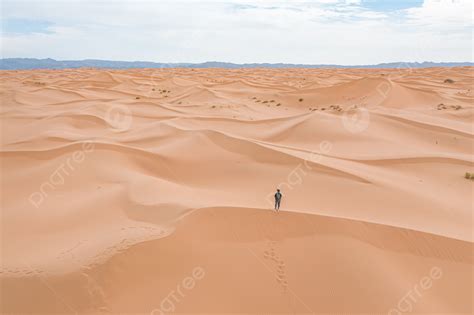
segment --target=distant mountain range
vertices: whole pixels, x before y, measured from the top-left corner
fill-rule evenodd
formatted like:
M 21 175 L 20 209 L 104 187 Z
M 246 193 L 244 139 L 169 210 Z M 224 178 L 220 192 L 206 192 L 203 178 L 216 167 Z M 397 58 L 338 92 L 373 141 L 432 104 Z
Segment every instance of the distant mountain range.
M 77 68 L 89 67 L 94 68 L 122 69 L 139 68 L 229 68 L 233 69 L 238 68 L 416 68 L 439 67 L 474 66 L 474 62 L 443 62 L 439 63 L 433 62 L 403 62 L 383 63 L 375 65 L 360 65 L 348 66 L 327 64 L 329 65 L 314 65 L 296 64 L 274 63 L 261 63 L 239 64 L 224 62 L 184 63 L 161 63 L 141 61 L 120 61 L 98 60 L 89 59 L 85 60 L 65 60 L 61 61 L 52 59 L 18 58 L 8 58 L 4 59 L 0 59 L 0 70 L 44 69 L 54 69 Z

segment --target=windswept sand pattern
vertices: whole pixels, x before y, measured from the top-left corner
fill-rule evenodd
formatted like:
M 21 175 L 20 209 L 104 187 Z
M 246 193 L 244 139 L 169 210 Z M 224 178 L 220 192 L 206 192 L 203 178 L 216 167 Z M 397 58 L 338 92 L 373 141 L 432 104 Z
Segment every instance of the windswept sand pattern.
M 2 254 L 0 274 L 2 281 L 2 313 L 159 313 L 160 304 L 196 266 L 202 267 L 206 275 L 173 305 L 176 313 L 399 313 L 404 296 L 434 267 L 442 269 L 442 276 L 410 304 L 410 313 L 472 313 L 473 249 L 473 181 L 464 178 L 465 172 L 474 173 L 473 86 L 473 67 L 417 69 L 163 69 L 109 70 L 84 69 L 64 70 L 2 71 L 0 85 L 1 105 Z M 282 212 L 273 212 L 273 193 L 278 186 L 283 190 Z

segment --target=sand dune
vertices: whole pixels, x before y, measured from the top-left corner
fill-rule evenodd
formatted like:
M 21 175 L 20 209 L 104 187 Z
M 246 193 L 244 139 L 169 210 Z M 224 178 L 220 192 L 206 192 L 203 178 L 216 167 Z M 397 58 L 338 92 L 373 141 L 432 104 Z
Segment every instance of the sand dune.
M 473 68 L 395 70 L 325 69 L 215 69 L 67 70 L 3 71 L 0 82 L 2 127 L 1 142 L 2 218 L 1 313 L 336 313 L 472 313 L 473 278 L 473 181 L 463 178 L 466 172 L 474 173 L 473 143 Z M 282 212 L 273 212 L 272 195 L 278 186 L 283 192 Z

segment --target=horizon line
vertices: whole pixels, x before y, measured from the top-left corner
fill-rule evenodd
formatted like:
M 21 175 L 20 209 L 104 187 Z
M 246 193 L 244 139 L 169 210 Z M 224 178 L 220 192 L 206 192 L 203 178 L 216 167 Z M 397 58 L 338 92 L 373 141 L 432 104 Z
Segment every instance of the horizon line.
M 240 65 L 263 64 L 283 64 L 306 65 L 336 65 L 340 66 L 375 65 L 383 64 L 404 63 L 410 64 L 413 63 L 417 64 L 430 63 L 470 63 L 474 64 L 474 61 L 433 61 L 429 60 L 419 61 L 391 61 L 381 62 L 370 64 L 350 64 L 328 63 L 308 63 L 286 62 L 256 62 L 244 62 L 224 61 L 210 60 L 197 62 L 179 61 L 168 62 L 162 61 L 140 60 L 107 59 L 96 58 L 74 59 L 57 59 L 49 57 L 44 58 L 32 57 L 1 57 L 0 60 L 17 59 L 51 60 L 60 62 L 75 61 L 95 61 L 118 62 L 127 62 L 131 63 L 140 62 L 148 63 L 171 64 L 193 64 L 216 63 L 224 63 Z
M 206 66 L 206 68 L 256 68 L 260 67 L 265 68 L 321 68 L 325 67 L 348 68 L 382 68 L 387 65 L 390 68 L 417 68 L 440 67 L 474 66 L 474 62 L 470 61 L 443 61 L 439 62 L 431 61 L 401 61 L 385 62 L 374 64 L 352 64 L 348 65 L 332 63 L 322 64 L 289 63 L 281 62 L 255 62 L 239 63 L 228 61 L 183 62 L 166 62 L 135 60 L 119 60 L 97 59 L 66 59 L 60 60 L 52 58 L 18 57 L 10 57 L 6 58 L 2 57 L 0 60 L 0 70 L 50 69 L 85 68 L 125 68 L 129 69 L 136 68 L 153 68 L 154 65 L 160 68 L 188 68 Z M 93 62 L 105 64 L 97 65 L 88 64 Z M 47 64 L 48 61 L 56 64 Z M 108 65 L 106 63 L 112 63 Z

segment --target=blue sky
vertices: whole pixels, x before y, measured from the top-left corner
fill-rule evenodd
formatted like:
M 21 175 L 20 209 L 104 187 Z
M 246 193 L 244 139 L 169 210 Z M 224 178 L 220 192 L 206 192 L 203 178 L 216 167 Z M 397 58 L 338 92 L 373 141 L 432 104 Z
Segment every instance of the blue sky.
M 423 0 L 390 0 L 386 1 L 368 0 L 362 0 L 360 4 L 364 7 L 377 11 L 388 12 L 396 10 L 400 10 L 417 7 L 421 7 L 423 3 Z
M 13 18 L 8 18 L 2 19 L 2 31 L 10 35 L 31 34 L 38 33 L 51 34 L 54 32 L 50 29 L 54 24 L 54 23 L 47 21 L 31 19 L 27 19 L 19 18 L 11 17 Z
M 2 0 L 2 57 L 28 57 L 66 59 L 148 60 L 162 62 L 200 62 L 213 60 L 235 62 L 278 62 L 320 64 L 370 64 L 395 61 L 472 61 L 473 44 L 472 37 L 473 22 L 471 13 L 474 0 L 309 0 L 305 1 L 283 0 L 224 0 L 220 1 L 168 0 L 153 1 L 149 0 Z

